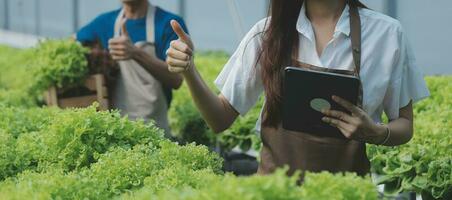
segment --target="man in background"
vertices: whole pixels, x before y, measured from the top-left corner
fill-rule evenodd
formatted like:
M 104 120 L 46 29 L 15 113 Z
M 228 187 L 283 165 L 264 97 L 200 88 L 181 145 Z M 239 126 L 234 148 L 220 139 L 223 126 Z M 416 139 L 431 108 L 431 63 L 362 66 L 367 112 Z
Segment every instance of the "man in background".
M 165 130 L 165 133 L 169 138 L 170 134 L 167 112 L 169 106 L 172 98 L 172 90 L 180 87 L 183 81 L 182 75 L 170 73 L 164 60 L 166 60 L 166 51 L 169 47 L 171 41 L 179 38 L 171 28 L 170 21 L 175 20 L 179 22 L 184 30 L 187 31 L 184 21 L 179 17 L 151 4 L 146 0 L 121 0 L 123 8 L 102 14 L 78 31 L 75 38 L 82 43 L 94 43 L 99 42 L 102 48 L 107 51 L 111 57 L 119 66 L 118 72 L 110 86 L 111 95 L 111 104 L 113 109 L 119 109 L 122 115 L 126 115 L 133 120 L 138 119 L 151 120 L 155 121 L 156 125 Z

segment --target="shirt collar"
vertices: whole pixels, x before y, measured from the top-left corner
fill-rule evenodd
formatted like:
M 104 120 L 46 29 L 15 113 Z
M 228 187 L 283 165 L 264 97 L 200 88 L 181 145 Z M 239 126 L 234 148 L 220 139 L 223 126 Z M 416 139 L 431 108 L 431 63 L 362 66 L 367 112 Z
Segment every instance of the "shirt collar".
M 306 4 L 304 3 L 301 9 L 298 19 L 296 27 L 298 32 L 302 34 L 309 39 L 313 41 L 314 37 L 314 32 L 310 21 L 306 15 Z M 350 6 L 346 5 L 339 19 L 335 29 L 335 36 L 339 33 L 341 33 L 348 37 L 350 34 L 349 7 Z
M 335 29 L 335 32 L 339 32 L 342 33 L 348 37 L 350 34 L 350 15 L 349 11 L 350 9 L 348 5 L 349 4 L 347 4 L 344 9 L 342 13 L 340 18 L 339 19 Z

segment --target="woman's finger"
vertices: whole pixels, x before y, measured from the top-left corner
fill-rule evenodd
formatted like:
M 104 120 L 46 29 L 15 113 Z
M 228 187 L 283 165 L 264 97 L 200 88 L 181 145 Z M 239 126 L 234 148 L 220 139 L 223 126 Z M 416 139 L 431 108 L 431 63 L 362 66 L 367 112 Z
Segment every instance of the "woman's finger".
M 189 64 L 189 62 L 187 61 L 175 59 L 171 57 L 168 57 L 166 62 L 167 62 L 168 65 L 172 67 L 178 67 L 186 69 Z
M 172 58 L 180 60 L 189 61 L 190 57 L 188 54 L 184 53 L 173 48 L 169 48 L 166 53 L 168 57 L 172 57 Z
M 185 43 L 179 40 L 175 40 L 170 43 L 170 45 L 171 47 L 181 52 L 188 54 L 190 57 L 193 54 L 192 49 Z
M 189 42 L 190 40 L 190 38 L 187 33 L 183 30 L 180 24 L 175 20 L 171 20 L 171 22 L 170 23 L 172 27 L 174 32 L 178 35 L 179 39 L 185 42 Z
M 348 101 L 337 96 L 333 96 L 332 99 L 340 105 L 342 106 L 352 113 L 359 116 L 360 114 L 361 116 L 361 112 L 359 108 Z
M 186 71 L 186 68 L 179 67 L 175 67 L 169 66 L 168 69 L 170 72 L 175 73 L 180 73 Z
M 340 120 L 328 117 L 323 117 L 322 120 L 323 121 L 326 123 L 327 123 L 336 127 L 345 128 L 345 124 L 346 126 L 345 122 L 344 122 Z
M 340 131 L 346 138 L 351 139 L 352 136 L 348 130 L 343 129 L 339 127 L 337 127 Z
M 338 119 L 345 122 L 350 123 L 354 122 L 354 121 L 353 117 L 346 113 L 340 111 L 330 110 L 323 110 L 322 113 L 327 116 L 330 117 Z
M 326 123 L 327 123 L 332 126 L 337 127 L 337 128 L 345 130 L 347 133 L 350 132 L 351 132 L 352 126 L 343 121 L 336 119 L 328 117 L 323 117 L 322 120 L 323 121 Z

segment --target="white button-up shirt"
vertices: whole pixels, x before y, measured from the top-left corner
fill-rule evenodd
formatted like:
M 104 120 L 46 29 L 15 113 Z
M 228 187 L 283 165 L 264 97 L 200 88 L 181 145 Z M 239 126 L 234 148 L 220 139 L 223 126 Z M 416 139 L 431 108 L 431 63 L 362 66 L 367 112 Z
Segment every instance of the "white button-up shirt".
M 418 66 L 401 25 L 398 21 L 380 13 L 367 9 L 359 9 L 362 23 L 362 63 L 360 75 L 363 86 L 363 108 L 376 123 L 381 122 L 382 113 L 385 112 L 390 119 L 397 119 L 399 115 L 399 109 L 408 105 L 410 101 L 416 102 L 429 96 L 429 92 L 427 88 L 421 72 Z M 264 90 L 259 70 L 260 66 L 256 62 L 262 42 L 261 36 L 266 24 L 266 18 L 257 23 L 247 34 L 218 77 L 215 83 L 227 100 L 241 115 L 245 115 L 254 105 Z M 326 47 L 319 58 L 316 48 L 316 44 L 314 31 L 303 6 L 296 27 L 299 33 L 299 39 L 300 45 L 298 59 L 303 62 L 322 67 L 328 67 L 337 69 L 354 70 L 354 65 L 351 45 L 349 15 L 349 6 L 345 8 L 337 24 L 333 38 Z

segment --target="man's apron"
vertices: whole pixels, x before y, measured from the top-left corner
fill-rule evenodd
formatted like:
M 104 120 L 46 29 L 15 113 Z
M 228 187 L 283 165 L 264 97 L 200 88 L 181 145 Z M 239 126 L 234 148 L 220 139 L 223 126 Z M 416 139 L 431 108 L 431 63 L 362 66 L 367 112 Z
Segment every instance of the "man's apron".
M 117 78 L 116 84 L 112 90 L 112 107 L 119 109 L 122 115 L 127 115 L 131 120 L 143 119 L 147 122 L 151 120 L 155 121 L 157 126 L 165 130 L 165 134 L 170 137 L 170 131 L 167 114 L 168 108 L 168 104 L 161 83 L 143 67 L 134 60 L 127 60 L 123 61 L 119 61 L 120 72 Z M 146 32 L 147 42 L 140 42 L 136 44 L 138 46 L 151 56 L 156 57 L 154 43 L 155 39 L 154 34 L 154 19 L 156 8 L 150 5 L 148 9 L 146 21 Z M 115 23 L 114 37 L 119 37 L 121 33 L 121 24 L 124 17 L 124 10 L 121 10 Z
M 289 175 L 293 174 L 296 170 L 316 172 L 324 171 L 335 172 L 355 172 L 362 176 L 370 172 L 370 164 L 366 154 L 365 143 L 357 141 L 327 137 L 322 137 L 307 133 L 301 132 L 296 132 L 284 130 L 280 124 L 278 128 L 262 127 L 261 134 L 263 144 L 263 148 L 261 152 L 261 162 L 257 173 L 264 174 L 272 173 L 277 168 L 287 166 L 289 167 Z M 307 68 L 311 70 L 323 71 L 340 74 L 354 75 L 359 78 L 361 59 L 361 22 L 357 6 L 353 3 L 349 3 L 350 9 L 351 36 L 355 69 L 354 71 L 336 70 L 314 66 L 307 64 L 298 62 L 294 63 L 300 67 Z M 359 106 L 362 107 L 362 87 L 361 85 L 358 102 Z

